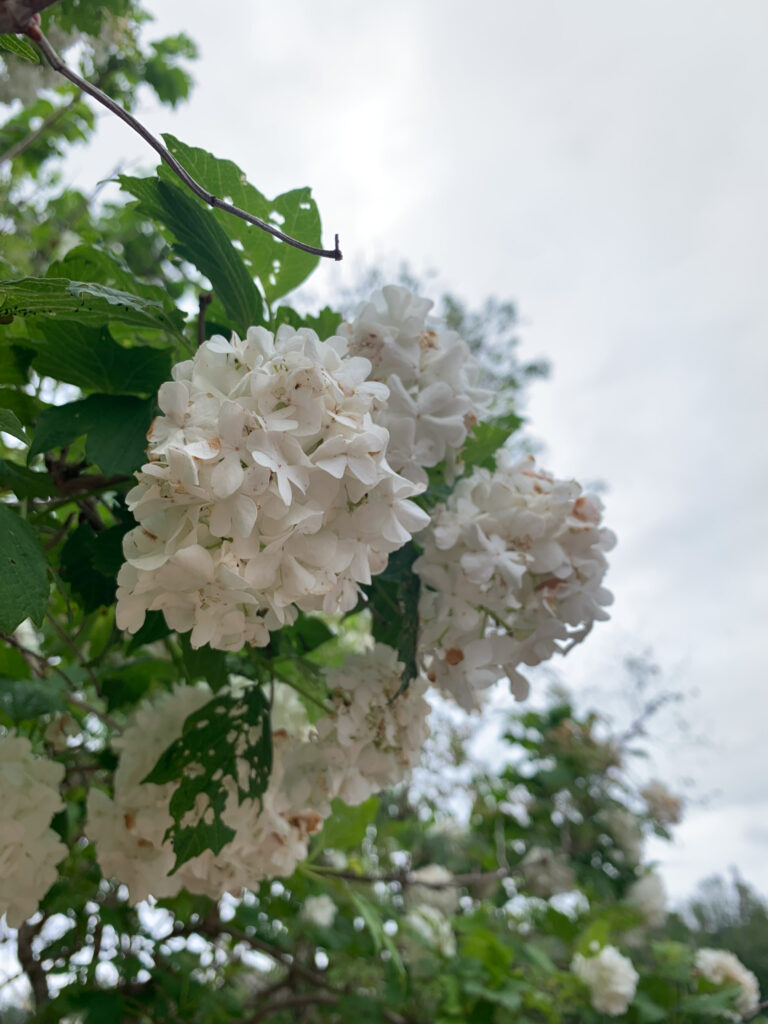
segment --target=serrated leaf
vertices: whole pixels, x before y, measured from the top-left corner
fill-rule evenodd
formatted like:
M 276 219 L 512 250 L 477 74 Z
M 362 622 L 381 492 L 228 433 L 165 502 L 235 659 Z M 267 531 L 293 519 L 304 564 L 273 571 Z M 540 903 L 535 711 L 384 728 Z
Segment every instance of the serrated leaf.
M 67 707 L 60 694 L 60 690 L 54 682 L 37 680 L 19 680 L 0 678 L 0 711 L 14 723 L 38 718 L 42 714 L 66 711 Z
M 139 200 L 136 208 L 139 213 L 157 221 L 170 231 L 175 240 L 175 249 L 181 257 L 189 261 L 209 280 L 214 291 L 237 330 L 243 334 L 249 326 L 263 322 L 263 305 L 261 297 L 242 258 L 211 211 L 202 207 L 191 195 L 178 185 L 154 178 L 133 178 L 120 175 L 120 186 Z
M 38 472 L 8 460 L 0 460 L 0 492 L 12 491 L 18 498 L 45 498 L 50 497 L 58 493 L 48 473 Z
M 91 328 L 80 325 L 73 327 L 50 322 L 39 326 L 43 336 L 35 341 L 36 352 L 32 361 L 35 370 L 41 375 L 78 386 L 84 390 L 109 394 L 143 396 L 154 395 L 162 383 L 170 378 L 171 361 L 169 352 L 148 346 L 123 347 L 115 342 L 107 327 Z
M 90 282 L 73 281 L 63 278 L 25 278 L 0 283 L 0 318 L 19 317 L 31 320 L 55 318 L 61 321 L 74 321 L 80 325 L 100 327 L 113 320 L 147 329 L 158 330 L 179 338 L 184 316 L 181 312 L 170 314 L 157 302 L 126 292 Z
M 11 411 L 4 408 L 0 408 L 0 431 L 8 433 L 27 444 L 28 439 L 25 431 L 17 416 Z
M 97 466 L 107 475 L 130 475 L 145 462 L 146 436 L 155 406 L 154 399 L 145 400 L 126 396 L 91 395 L 86 399 L 47 409 L 41 415 L 37 423 L 29 457 L 69 444 L 86 434 L 86 455 L 89 461 Z
M 32 527 L 15 512 L 0 502 L 0 630 L 7 633 L 12 632 L 25 618 L 30 618 L 38 625 L 42 623 L 48 600 L 49 590 L 47 561 Z
M 40 63 L 40 59 L 36 50 L 29 44 L 14 34 L 4 33 L 0 35 L 0 50 L 11 53 L 23 60 L 32 63 Z
M 419 625 L 418 609 L 420 590 L 420 579 L 411 567 L 418 555 L 414 544 L 411 542 L 390 555 L 386 569 L 374 578 L 370 586 L 363 587 L 372 614 L 372 632 L 375 640 L 387 644 L 397 650 L 399 659 L 404 663 L 401 693 L 417 675 L 416 655 Z
M 272 764 L 272 749 L 268 701 L 261 687 L 253 685 L 237 696 L 222 692 L 185 720 L 183 734 L 166 749 L 144 782 L 160 784 L 179 782 L 168 807 L 174 821 L 164 837 L 171 840 L 176 857 L 174 871 L 190 859 L 209 849 L 217 855 L 236 833 L 224 823 L 222 816 L 229 797 L 229 787 L 234 784 L 240 802 L 247 799 L 260 801 L 268 785 Z M 199 795 L 205 796 L 204 806 L 195 823 L 182 826 L 181 822 L 196 807 Z
M 220 159 L 203 149 L 189 146 L 167 133 L 163 138 L 171 152 L 198 182 L 219 198 L 227 199 L 240 208 L 275 226 L 297 240 L 317 247 L 321 247 L 321 224 L 317 207 L 308 188 L 295 189 L 270 200 L 249 183 L 243 171 L 232 161 Z M 215 210 L 213 215 L 230 239 L 237 239 L 243 248 L 243 258 L 251 276 L 259 278 L 269 303 L 291 291 L 304 281 L 317 265 L 320 258 L 288 245 L 254 225 L 249 224 L 223 211 Z M 159 177 L 169 182 L 176 180 L 164 163 L 158 170 Z
M 92 282 L 135 295 L 138 291 L 143 299 L 149 299 L 165 309 L 173 317 L 178 315 L 166 291 L 158 285 L 152 285 L 137 279 L 128 268 L 116 258 L 114 254 L 95 245 L 81 244 L 72 248 L 59 260 L 50 265 L 45 276 L 49 278 L 63 278 L 86 282 Z
M 496 469 L 495 453 L 522 424 L 522 419 L 514 413 L 510 412 L 477 424 L 461 451 L 461 460 L 464 465 L 464 476 L 476 467 L 483 467 L 492 471 Z

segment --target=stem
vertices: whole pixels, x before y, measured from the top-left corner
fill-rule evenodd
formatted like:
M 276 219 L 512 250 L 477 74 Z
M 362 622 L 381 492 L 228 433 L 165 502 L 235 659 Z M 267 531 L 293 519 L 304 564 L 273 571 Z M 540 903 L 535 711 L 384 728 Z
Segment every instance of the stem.
M 79 96 L 75 95 L 67 103 L 57 108 L 48 115 L 37 128 L 20 140 L 8 150 L 0 156 L 0 164 L 7 161 L 11 161 L 21 155 L 66 114 L 72 109 L 79 100 Z
M 335 249 L 328 250 L 308 245 L 293 238 L 267 222 L 217 197 L 202 187 L 184 168 L 169 151 L 145 126 L 96 86 L 83 79 L 63 62 L 38 26 L 32 22 L 25 32 L 39 47 L 51 67 L 108 109 L 141 136 L 158 154 L 171 170 L 192 192 L 209 205 L 235 216 L 258 227 L 290 245 L 310 254 L 333 259 L 339 262 L 342 258 L 337 234 L 335 238 Z
M 198 304 L 199 308 L 197 322 L 197 344 L 199 348 L 205 341 L 205 324 L 206 312 L 208 305 L 213 301 L 213 295 L 210 293 L 200 293 L 198 300 Z

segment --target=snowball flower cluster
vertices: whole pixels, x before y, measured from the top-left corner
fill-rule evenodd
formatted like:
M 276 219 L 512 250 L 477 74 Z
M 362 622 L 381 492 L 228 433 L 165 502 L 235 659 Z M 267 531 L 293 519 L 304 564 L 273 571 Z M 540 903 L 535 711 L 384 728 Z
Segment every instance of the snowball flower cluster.
M 409 873 L 409 883 L 407 891 L 409 902 L 415 906 L 428 906 L 436 908 L 445 914 L 455 913 L 459 905 L 458 891 L 453 881 L 454 877 L 451 871 L 439 864 L 430 864 Z
M 425 551 L 413 566 L 424 584 L 420 604 L 421 656 L 429 678 L 469 711 L 480 707 L 482 692 L 506 674 L 517 697 L 523 699 L 529 684 L 517 669 L 521 664 L 532 666 L 584 639 L 595 620 L 608 618 L 604 608 L 613 598 L 601 585 L 607 566 L 605 553 L 616 542 L 613 533 L 600 526 L 602 507 L 598 497 L 583 494 L 577 482 L 558 481 L 538 468 L 531 456 L 518 460 L 502 451 L 496 473 L 480 468 L 459 482 L 445 504 L 435 510 L 431 527 L 418 539 Z
M 602 948 L 597 956 L 585 957 L 579 953 L 574 956 L 571 966 L 572 971 L 589 987 L 591 1003 L 594 1009 L 609 1016 L 619 1016 L 625 1013 L 634 997 L 639 977 L 630 960 L 622 955 L 615 947 L 608 945 Z
M 527 889 L 535 896 L 546 899 L 556 894 L 573 890 L 576 886 L 576 877 L 562 854 L 546 848 L 532 846 L 519 865 Z
M 600 819 L 612 837 L 618 848 L 616 852 L 627 865 L 634 866 L 640 862 L 642 855 L 644 838 L 642 829 L 635 815 L 626 808 L 615 806 L 599 814 Z
M 695 966 L 702 976 L 716 984 L 737 984 L 741 990 L 736 999 L 736 1008 L 743 1017 L 749 1017 L 757 1011 L 760 1000 L 759 984 L 755 974 L 751 971 L 731 952 L 719 949 L 703 948 L 696 953 Z
M 63 765 L 33 755 L 30 740 L 10 734 L 0 736 L 0 799 L 3 821 L 0 833 L 0 914 L 5 913 L 8 926 L 18 927 L 37 911 L 39 902 L 58 876 L 56 866 L 67 854 L 67 849 L 50 826 L 52 817 L 65 808 L 58 789 L 64 773 Z
M 188 861 L 170 876 L 175 860 L 171 844 L 163 839 L 172 821 L 168 805 L 177 785 L 142 783 L 166 748 L 181 734 L 186 718 L 212 699 L 208 685 L 183 686 L 141 704 L 113 746 L 120 756 L 114 779 L 114 797 L 92 788 L 88 800 L 87 837 L 94 843 L 102 873 L 127 885 L 134 903 L 152 895 L 159 898 L 175 895 L 182 887 L 218 899 L 225 891 L 235 894 L 265 878 L 289 876 L 306 856 L 310 836 L 319 830 L 331 811 L 330 801 L 338 795 L 348 803 L 358 803 L 379 790 L 403 781 L 416 761 L 427 734 L 426 717 L 430 706 L 414 690 L 391 701 L 398 689 L 403 668 L 392 649 L 380 644 L 366 656 L 351 655 L 340 668 L 326 671 L 335 708 L 311 727 L 300 703 L 290 689 L 276 684 L 272 714 L 273 767 L 261 802 L 248 799 L 239 802 L 234 780 L 227 780 L 228 798 L 222 818 L 236 834 L 218 855 L 208 850 Z M 236 697 L 250 681 L 235 676 L 229 688 Z
M 393 285 L 385 287 L 361 307 L 353 321 L 342 325 L 339 332 L 349 339 L 350 351 L 371 361 L 373 379 L 387 383 L 390 397 L 384 402 L 378 399 L 373 418 L 391 434 L 387 458 L 395 470 L 412 480 L 426 482 L 425 467 L 433 467 L 445 459 L 452 465 L 471 428 L 488 404 L 488 393 L 478 386 L 479 366 L 465 342 L 440 319 L 428 315 L 434 303 L 402 287 Z
M 455 957 L 457 948 L 455 936 L 448 917 L 438 908 L 425 904 L 408 911 L 404 919 L 406 927 L 420 939 L 424 944 L 447 958 Z M 417 959 L 422 952 L 421 948 L 411 941 L 405 940 L 404 951 L 407 959 Z
M 162 610 L 170 629 L 191 633 L 190 644 L 228 650 L 268 644 L 269 632 L 295 620 L 296 610 L 349 611 L 358 600 L 358 588 L 384 569 L 389 555 L 429 522 L 427 515 L 408 499 L 423 489 L 394 472 L 387 460 L 388 432 L 371 418 L 374 404 L 387 402 L 387 386 L 367 379 L 372 365 L 364 357 L 348 355 L 346 340 L 337 336 L 321 342 L 313 331 L 282 325 L 275 336 L 261 327 L 249 328 L 245 339 L 216 336 L 200 346 L 193 359 L 175 365 L 172 380 L 162 385 L 157 399 L 162 413 L 150 427 L 148 459 L 127 499 L 139 524 L 124 540 L 125 563 L 118 574 L 117 621 L 120 628 L 136 633 L 149 610 Z
M 667 898 L 665 888 L 661 877 L 651 870 L 630 886 L 627 895 L 628 902 L 635 906 L 643 915 L 646 924 L 652 928 L 662 927 L 665 922 L 667 915 Z
M 338 909 L 332 898 L 326 894 L 315 896 L 310 896 L 305 899 L 301 913 L 302 920 L 317 927 L 324 928 L 332 927 L 337 915 Z
M 663 783 L 657 780 L 653 780 L 641 791 L 641 795 L 646 802 L 648 812 L 651 818 L 663 826 L 678 824 L 682 819 L 683 802 L 681 798 L 671 793 Z

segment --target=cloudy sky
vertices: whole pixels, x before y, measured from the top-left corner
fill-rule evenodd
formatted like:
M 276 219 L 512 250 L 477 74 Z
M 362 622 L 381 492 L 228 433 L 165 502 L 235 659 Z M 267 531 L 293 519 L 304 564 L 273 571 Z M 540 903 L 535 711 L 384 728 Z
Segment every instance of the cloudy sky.
M 437 270 L 437 283 L 476 303 L 491 293 L 519 304 L 523 356 L 550 358 L 554 378 L 535 388 L 528 406 L 532 430 L 546 445 L 545 464 L 558 475 L 606 482 L 607 519 L 621 540 L 612 558 L 613 617 L 563 664 L 564 677 L 579 693 L 622 715 L 623 656 L 649 650 L 661 667 L 663 683 L 691 694 L 683 707 L 691 734 L 667 727 L 656 750 L 655 770 L 675 788 L 692 778 L 688 816 L 674 849 L 654 848 L 673 893 L 685 893 L 702 875 L 734 865 L 768 894 L 768 709 L 763 650 L 768 603 L 764 506 L 768 497 L 765 448 L 766 302 L 763 282 L 768 234 L 768 66 L 764 55 L 768 8 L 762 0 L 683 0 L 627 5 L 608 0 L 433 0 L 362 3 L 357 0 L 249 0 L 149 0 L 159 34 L 185 29 L 202 47 L 193 100 L 176 114 L 145 104 L 146 125 L 235 160 L 267 195 L 310 183 L 323 214 L 326 244 L 339 231 L 346 262 L 324 265 L 313 280 L 318 293 L 354 282 L 363 266 L 407 260 L 417 271 Z M 82 186 L 113 170 L 117 155 L 153 163 L 125 126 L 104 118 L 97 153 L 72 164 Z

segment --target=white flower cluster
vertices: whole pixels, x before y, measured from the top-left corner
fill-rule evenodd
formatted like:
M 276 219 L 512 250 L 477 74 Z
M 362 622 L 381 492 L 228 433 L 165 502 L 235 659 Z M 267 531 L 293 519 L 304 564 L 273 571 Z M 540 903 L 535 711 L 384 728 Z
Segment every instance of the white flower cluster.
M 224 892 L 237 893 L 265 878 L 289 876 L 307 853 L 308 841 L 330 813 L 330 801 L 337 795 L 354 805 L 376 791 L 402 781 L 416 762 L 427 733 L 426 718 L 430 705 L 411 690 L 389 703 L 397 690 L 403 667 L 391 649 L 381 645 L 365 657 L 351 656 L 341 668 L 327 671 L 328 683 L 333 690 L 335 711 L 319 720 L 313 730 L 295 705 L 293 691 L 276 685 L 273 712 L 273 767 L 260 809 L 259 801 L 238 801 L 233 780 L 222 820 L 236 835 L 217 856 L 209 850 L 185 863 L 170 877 L 175 858 L 171 845 L 163 839 L 171 821 L 168 805 L 176 784 L 157 785 L 142 783 L 168 745 L 180 734 L 186 718 L 212 698 L 208 686 L 180 687 L 140 706 L 123 733 L 112 744 L 121 754 L 114 781 L 114 799 L 93 788 L 89 794 L 86 833 L 94 844 L 103 874 L 128 886 L 132 901 L 175 895 L 182 887 L 218 899 Z M 239 692 L 247 682 L 236 676 L 232 692 Z
M 760 1000 L 759 984 L 755 974 L 746 967 L 732 952 L 720 949 L 703 948 L 696 953 L 695 966 L 702 976 L 715 984 L 737 984 L 741 990 L 736 1000 L 736 1008 L 743 1018 L 751 1016 L 757 1011 Z
M 325 894 L 314 896 L 309 896 L 304 901 L 301 912 L 301 920 L 320 928 L 332 928 L 337 915 L 338 909 L 332 898 Z
M 665 922 L 667 915 L 667 895 L 662 879 L 656 872 L 650 871 L 644 875 L 630 886 L 627 895 L 627 900 L 641 912 L 647 925 L 652 928 L 662 927 Z
M 669 791 L 663 783 L 657 780 L 653 780 L 641 791 L 641 795 L 646 802 L 649 816 L 664 827 L 677 824 L 682 820 L 683 800 Z
M 599 817 L 616 844 L 615 853 L 629 866 L 636 866 L 642 858 L 644 839 L 643 831 L 635 815 L 624 807 L 615 806 L 601 813 Z
M 520 664 L 534 666 L 585 638 L 595 620 L 608 618 L 604 608 L 613 598 L 601 585 L 607 566 L 605 552 L 615 544 L 614 534 L 600 525 L 602 506 L 597 496 L 583 495 L 577 482 L 558 481 L 538 468 L 531 456 L 516 461 L 506 453 L 500 453 L 496 473 L 480 468 L 459 482 L 445 504 L 436 508 L 431 527 L 419 538 L 425 553 L 413 564 L 424 585 L 420 604 L 421 654 L 429 679 L 469 710 L 480 708 L 482 693 L 505 674 L 520 700 L 528 693 L 528 681 L 517 671 Z
M 0 802 L 3 820 L 0 836 L 0 914 L 5 913 L 8 926 L 18 927 L 38 909 L 39 901 L 57 878 L 56 866 L 67 854 L 67 849 L 50 826 L 52 817 L 64 808 L 58 788 L 64 773 L 63 765 L 33 755 L 29 740 L 9 734 L 0 736 Z
M 428 315 L 434 303 L 402 287 L 393 285 L 385 287 L 361 307 L 353 322 L 342 325 L 339 332 L 348 338 L 351 352 L 371 361 L 373 379 L 386 383 L 390 391 L 387 402 L 377 401 L 374 419 L 391 433 L 387 459 L 395 470 L 412 480 L 426 482 L 425 467 L 433 467 L 445 459 L 452 465 L 470 430 L 488 404 L 489 394 L 478 386 L 479 366 L 465 342 L 441 320 Z
M 454 877 L 451 871 L 439 864 L 430 864 L 410 872 L 408 878 L 407 896 L 410 903 L 416 908 L 427 906 L 432 907 L 447 915 L 455 913 L 459 905 L 458 890 L 453 881 Z
M 576 878 L 563 854 L 543 847 L 532 846 L 519 865 L 526 889 L 539 898 L 547 899 L 557 894 L 570 891 L 576 888 Z
M 602 948 L 598 955 L 591 957 L 575 954 L 570 969 L 589 987 L 592 1007 L 596 1010 L 609 1016 L 619 1016 L 625 1013 L 634 997 L 639 977 L 630 959 L 622 955 L 615 947 L 608 945 Z
M 407 912 L 404 920 L 407 929 L 417 936 L 422 943 L 447 958 L 455 957 L 457 948 L 455 935 L 449 919 L 439 908 L 426 904 L 422 904 Z M 424 952 L 406 933 L 403 949 L 406 959 L 413 961 L 419 959 Z
M 269 632 L 295 620 L 296 610 L 349 611 L 358 600 L 358 586 L 385 568 L 389 555 L 428 523 L 428 516 L 408 499 L 423 489 L 394 472 L 387 460 L 388 432 L 371 419 L 373 404 L 387 401 L 387 386 L 367 379 L 372 364 L 365 358 L 347 355 L 347 342 L 339 336 L 321 342 L 313 331 L 280 326 L 276 336 L 260 327 L 249 328 L 245 339 L 214 337 L 199 347 L 193 359 L 175 365 L 172 380 L 161 386 L 158 401 L 163 414 L 154 421 L 149 433 L 149 458 L 127 500 L 139 524 L 124 540 L 125 563 L 118 576 L 117 621 L 120 628 L 136 633 L 149 610 L 162 610 L 170 628 L 191 634 L 190 644 L 228 650 L 268 644 Z

